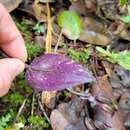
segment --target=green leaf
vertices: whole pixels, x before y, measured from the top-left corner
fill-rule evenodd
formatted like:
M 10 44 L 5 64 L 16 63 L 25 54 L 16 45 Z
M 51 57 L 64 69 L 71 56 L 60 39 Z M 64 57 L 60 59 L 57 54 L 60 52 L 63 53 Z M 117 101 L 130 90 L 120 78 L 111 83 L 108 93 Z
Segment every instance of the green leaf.
M 38 44 L 32 43 L 34 44 L 27 42 L 25 44 L 27 49 L 28 55 L 28 61 L 30 61 L 42 52 L 43 52 L 43 49 L 38 46 Z
M 118 54 L 117 59 L 117 63 L 123 67 L 128 70 L 130 70 L 130 52 L 126 51 L 124 51 L 119 53 Z
M 8 115 L 5 115 L 5 118 L 3 115 L 0 119 L 0 128 L 5 127 L 6 127 L 6 126 L 10 120 L 11 119 L 11 115 L 10 114 L 6 114 Z
M 126 4 L 127 0 L 119 0 L 120 5 L 123 6 Z
M 45 31 L 45 30 L 44 26 L 39 24 L 38 22 L 33 28 L 34 31 L 38 33 L 44 33 Z
M 105 56 L 109 55 L 108 54 L 106 50 L 100 47 L 96 47 L 96 50 L 100 53 Z
M 130 16 L 130 5 L 128 5 L 127 9 L 128 7 L 128 13 Z
M 106 50 L 100 47 L 96 47 L 96 50 L 99 52 L 101 56 L 106 57 L 107 60 L 113 63 L 116 63 L 117 55 L 117 54 L 113 52 L 111 53 L 108 49 Z
M 62 29 L 62 33 L 66 35 L 69 39 L 74 40 L 78 39 L 80 34 L 82 30 L 81 22 L 79 17 L 75 12 L 71 11 L 63 11 L 63 12 L 59 14 L 57 18 L 58 24 Z
M 104 50 L 104 49 L 100 47 L 96 47 L 96 49 L 101 55 L 102 56 L 106 57 L 107 60 L 113 63 L 117 63 L 123 67 L 128 70 L 130 70 L 130 52 L 126 51 L 118 52 L 118 53 L 107 51 L 109 50 Z
M 123 22 L 128 23 L 130 22 L 130 16 L 129 15 L 127 16 L 123 16 L 120 18 Z

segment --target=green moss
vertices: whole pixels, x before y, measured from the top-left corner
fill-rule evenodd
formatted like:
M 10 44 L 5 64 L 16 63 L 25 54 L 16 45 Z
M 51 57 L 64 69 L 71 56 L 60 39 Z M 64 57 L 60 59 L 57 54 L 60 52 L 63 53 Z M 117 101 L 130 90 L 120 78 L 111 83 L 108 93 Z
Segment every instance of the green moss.
M 21 86 L 20 87 L 24 92 L 29 94 L 30 92 L 30 95 L 33 91 L 30 86 L 29 87 L 25 79 L 25 76 L 24 72 L 22 73 L 18 76 L 17 77 L 15 83 L 17 86 Z
M 37 44 L 27 43 L 26 42 L 26 46 L 28 54 L 28 60 L 29 62 L 33 60 L 31 59 L 33 59 L 37 56 L 43 52 L 43 49 L 38 46 Z
M 69 49 L 68 52 L 68 56 L 74 60 L 80 63 L 86 63 L 90 56 L 90 51 L 86 49 L 83 50 L 79 52 L 74 50 L 75 49 Z
M 38 44 L 34 43 L 32 43 L 31 38 L 32 31 L 33 27 L 27 25 L 25 20 L 20 20 L 22 21 L 17 20 L 14 16 L 13 18 L 15 22 L 16 24 L 16 25 L 23 35 L 25 42 L 25 43 L 27 50 L 28 56 L 28 60 L 29 62 L 33 60 L 32 59 L 39 55 L 39 54 L 43 52 L 43 49 L 38 46 Z
M 44 118 L 37 115 L 35 116 L 31 116 L 28 118 L 28 122 L 33 125 L 33 126 L 32 130 L 39 130 L 44 128 L 48 128 L 49 126 L 49 125 Z
M 20 31 L 21 31 L 23 35 L 26 40 L 29 38 L 31 33 L 29 32 L 31 32 L 30 27 L 26 24 L 25 20 L 19 20 L 14 17 L 12 17 L 16 25 L 19 30 Z
M 23 95 L 22 95 L 18 92 L 14 92 L 16 93 L 11 93 L 9 96 L 9 98 L 10 102 L 17 105 L 18 104 L 22 104 L 22 103 L 24 99 Z

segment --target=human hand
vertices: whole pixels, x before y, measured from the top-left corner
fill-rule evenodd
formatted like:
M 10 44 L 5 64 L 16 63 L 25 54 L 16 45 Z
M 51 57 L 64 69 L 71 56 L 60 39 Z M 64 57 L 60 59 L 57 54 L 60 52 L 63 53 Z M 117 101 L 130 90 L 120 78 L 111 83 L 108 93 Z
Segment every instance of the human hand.
M 4 95 L 8 92 L 12 81 L 15 77 L 17 75 L 24 70 L 24 62 L 27 58 L 27 54 L 26 49 L 24 43 L 24 41 L 20 33 L 16 27 L 13 21 L 8 13 L 2 4 L 0 2 L 0 47 L 10 58 L 0 59 L 0 97 Z

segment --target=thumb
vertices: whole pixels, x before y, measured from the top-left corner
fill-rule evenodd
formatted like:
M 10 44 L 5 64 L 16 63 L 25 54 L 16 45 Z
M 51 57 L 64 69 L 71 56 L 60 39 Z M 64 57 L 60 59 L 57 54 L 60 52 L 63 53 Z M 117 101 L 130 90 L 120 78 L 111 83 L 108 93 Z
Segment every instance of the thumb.
M 8 92 L 11 85 L 11 83 L 15 77 L 16 76 L 24 70 L 24 62 L 21 61 L 21 60 L 14 58 L 4 58 L 6 59 L 1 59 L 0 62 L 0 97 L 4 95 Z

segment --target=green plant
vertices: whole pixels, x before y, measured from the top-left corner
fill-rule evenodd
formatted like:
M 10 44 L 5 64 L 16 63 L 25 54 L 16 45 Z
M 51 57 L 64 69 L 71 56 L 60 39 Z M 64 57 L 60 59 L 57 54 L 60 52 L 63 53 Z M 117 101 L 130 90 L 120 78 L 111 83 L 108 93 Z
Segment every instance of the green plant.
M 18 92 L 13 92 L 15 93 L 11 93 L 9 96 L 9 98 L 10 102 L 17 105 L 22 103 L 24 99 L 24 97 Z
M 66 35 L 69 39 L 74 40 L 78 39 L 82 30 L 81 22 L 79 17 L 75 12 L 71 11 L 64 11 L 60 13 L 57 18 L 58 24 L 62 29 L 62 30 L 61 32 Z
M 119 4 L 122 6 L 124 6 L 127 2 L 127 0 L 119 0 Z
M 123 22 L 128 23 L 130 22 L 130 6 L 129 4 L 127 8 L 128 10 L 128 15 L 124 16 L 123 16 L 120 18 Z
M 106 50 L 100 47 L 96 47 L 96 49 L 101 55 L 102 56 L 107 58 L 107 60 L 113 63 L 117 63 L 123 67 L 128 70 L 130 70 L 130 52 L 129 51 L 115 52 L 110 52 L 110 50 L 108 49 Z
M 6 115 L 1 117 L 0 120 L 0 130 L 4 130 L 4 127 L 6 127 L 11 118 L 11 115 L 9 113 Z
M 8 112 L 7 110 L 7 114 L 5 114 L 5 116 L 0 117 L 0 130 L 10 130 L 11 126 L 12 127 L 10 123 L 11 123 L 14 118 L 15 118 L 16 114 L 11 108 Z
M 90 51 L 86 49 L 82 50 L 83 51 L 78 52 L 73 49 L 69 49 L 68 52 L 68 56 L 74 60 L 78 62 L 81 62 L 86 63 L 90 56 Z
M 38 44 L 33 43 L 35 44 L 30 43 L 26 43 L 26 46 L 28 54 L 28 61 L 30 61 L 44 51 L 43 50 L 43 49 L 38 46 Z
M 29 26 L 27 25 L 25 20 L 19 20 L 14 17 L 13 18 L 13 19 L 15 23 L 19 30 L 23 33 L 25 40 L 27 40 L 30 36 L 31 33 L 30 32 Z
M 25 79 L 24 72 L 21 73 L 21 74 L 16 77 L 16 85 L 20 86 L 20 89 L 21 87 L 23 91 L 29 94 L 30 92 L 30 95 L 33 91 L 28 85 Z
M 28 118 L 28 122 L 31 124 L 32 124 L 34 130 L 40 130 L 42 128 L 43 129 L 44 128 L 48 128 L 49 126 L 49 125 L 44 118 L 37 115 L 35 116 L 31 116 Z
M 15 20 L 16 25 L 18 28 L 22 33 L 24 37 L 25 43 L 27 49 L 28 55 L 28 61 L 30 61 L 43 51 L 43 49 L 42 49 L 37 45 L 39 44 L 33 43 L 32 42 L 30 37 L 31 35 L 31 30 L 29 26 L 27 25 L 25 20 L 20 21 L 18 20 L 14 17 L 13 16 L 14 22 Z M 35 24 L 37 25 L 33 28 L 37 31 L 42 31 L 42 26 L 38 24 Z
M 38 23 L 33 27 L 33 30 L 38 33 L 44 33 L 45 31 L 45 30 L 44 26 Z
M 30 63 L 32 64 L 26 64 L 26 68 L 27 70 L 25 75 L 29 85 L 33 87 L 36 90 L 40 89 L 39 90 L 41 91 L 46 89 L 49 90 L 59 90 L 64 89 L 69 86 L 76 86 L 76 85 L 84 83 L 93 81 L 94 78 L 93 77 L 87 70 L 80 65 L 76 63 L 72 60 L 62 55 L 58 54 L 48 54 L 42 55 L 39 57 L 35 58 L 39 53 L 40 51 L 38 46 L 34 44 L 31 44 L 28 34 L 25 40 L 26 40 L 26 44 L 28 52 L 28 59 L 29 63 L 34 57 L 35 59 Z M 28 115 L 28 112 L 25 112 L 24 117 L 26 117 L 27 120 L 26 121 L 24 119 L 26 118 L 21 118 L 23 124 L 24 121 L 25 121 L 27 125 L 30 126 L 32 126 L 32 130 L 39 130 L 45 128 L 47 128 L 49 126 L 45 119 L 40 116 L 36 115 L 37 116 L 33 115 L 33 116 Z M 9 98 L 16 108 L 18 106 L 15 104 L 22 104 L 24 98 L 21 94 L 21 91 L 19 91 L 23 89 L 18 88 L 19 92 L 15 91 L 16 92 L 11 94 L 10 93 Z M 26 87 L 25 79 L 23 78 L 24 72 L 23 75 L 19 76 L 16 81 L 16 84 L 18 84 Z M 71 29 L 74 30 L 70 33 L 72 33 L 79 27 L 77 23 L 74 23 L 77 26 L 73 26 L 75 27 Z M 75 39 L 79 34 L 80 32 L 76 33 L 76 37 L 74 35 Z M 84 55 L 86 59 L 86 51 L 84 51 L 85 53 Z M 26 102 L 26 108 L 28 111 L 27 105 L 28 105 Z M 21 83 L 19 80 L 21 80 L 22 79 Z M 73 19 L 77 19 L 77 17 Z M 30 105 L 29 103 L 29 107 L 30 109 Z M 72 23 L 70 24 L 71 26 L 72 24 Z M 67 27 L 70 28 L 70 26 Z

